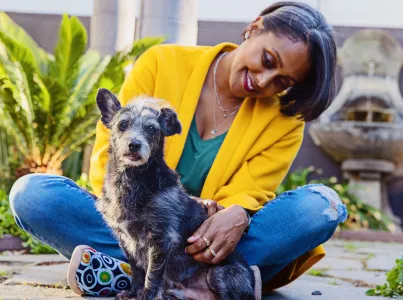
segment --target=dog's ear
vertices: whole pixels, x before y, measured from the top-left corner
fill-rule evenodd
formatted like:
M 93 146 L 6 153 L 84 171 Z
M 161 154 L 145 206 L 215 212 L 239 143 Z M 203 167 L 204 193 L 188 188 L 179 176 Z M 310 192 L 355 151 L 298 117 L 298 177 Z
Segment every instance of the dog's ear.
M 158 117 L 158 121 L 160 125 L 161 126 L 165 136 L 171 136 L 175 134 L 180 134 L 182 129 L 181 125 L 178 119 L 177 115 L 175 111 L 169 108 L 162 108 L 159 116 Z
M 121 109 L 121 105 L 117 98 L 114 95 L 114 94 L 107 89 L 103 88 L 102 88 L 98 90 L 98 92 L 96 98 L 97 105 L 101 112 L 101 120 L 106 127 L 110 129 L 110 124 L 115 113 Z

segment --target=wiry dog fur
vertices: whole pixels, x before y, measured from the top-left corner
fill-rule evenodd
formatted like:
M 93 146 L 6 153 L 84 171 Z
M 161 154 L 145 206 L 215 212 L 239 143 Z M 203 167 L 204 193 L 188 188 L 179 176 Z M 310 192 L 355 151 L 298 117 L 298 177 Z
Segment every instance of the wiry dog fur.
M 119 102 L 111 92 L 101 88 L 97 96 L 97 103 L 101 113 L 101 119 L 104 125 L 111 130 L 109 158 L 102 196 L 97 203 L 97 207 L 120 241 L 121 246 L 127 255 L 133 274 L 131 290 L 119 294 L 115 299 L 182 299 L 181 289 L 191 286 L 201 276 L 207 276 L 208 287 L 221 299 L 254 299 L 254 277 L 253 272 L 240 255 L 233 254 L 219 265 L 210 265 L 198 262 L 183 251 L 187 244 L 186 240 L 202 223 L 208 216 L 204 208 L 186 194 L 180 184 L 177 174 L 167 166 L 163 158 L 164 138 L 181 132 L 181 126 L 174 111 L 169 108 L 159 109 L 148 104 L 152 99 L 140 99 L 122 108 Z

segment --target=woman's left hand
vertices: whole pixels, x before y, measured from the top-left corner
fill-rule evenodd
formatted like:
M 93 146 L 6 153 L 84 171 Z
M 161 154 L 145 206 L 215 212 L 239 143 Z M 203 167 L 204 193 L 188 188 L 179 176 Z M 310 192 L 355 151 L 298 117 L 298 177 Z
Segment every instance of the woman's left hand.
M 195 260 L 211 264 L 218 264 L 234 251 L 244 232 L 248 224 L 248 218 L 243 208 L 238 205 L 233 205 L 216 213 L 206 220 L 204 222 L 191 237 L 187 241 L 192 244 L 185 249 L 186 253 L 191 254 Z M 208 248 L 206 242 L 202 237 L 206 239 L 210 242 L 210 246 Z M 215 258 L 209 248 L 216 253 Z

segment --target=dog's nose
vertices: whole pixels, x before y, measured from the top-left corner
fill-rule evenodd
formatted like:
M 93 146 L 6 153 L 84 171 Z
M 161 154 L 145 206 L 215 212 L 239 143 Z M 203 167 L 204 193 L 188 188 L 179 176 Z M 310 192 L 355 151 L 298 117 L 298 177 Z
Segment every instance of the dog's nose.
M 133 153 L 138 151 L 141 147 L 141 143 L 138 141 L 136 140 L 129 143 L 129 148 L 130 152 L 134 152 Z

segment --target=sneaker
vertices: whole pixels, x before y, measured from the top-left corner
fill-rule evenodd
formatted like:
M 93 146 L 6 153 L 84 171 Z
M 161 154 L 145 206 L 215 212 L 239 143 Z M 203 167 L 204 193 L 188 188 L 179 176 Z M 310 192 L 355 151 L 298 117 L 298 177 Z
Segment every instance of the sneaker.
M 129 264 L 99 252 L 89 246 L 81 245 L 76 247 L 72 255 L 69 266 L 67 276 L 67 281 L 71 289 L 78 295 L 86 295 L 102 297 L 110 296 L 114 296 L 124 290 L 129 290 L 131 285 L 132 276 L 131 269 Z

